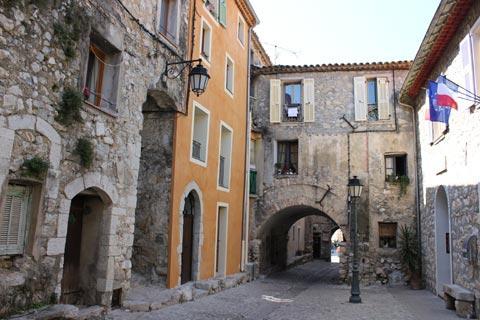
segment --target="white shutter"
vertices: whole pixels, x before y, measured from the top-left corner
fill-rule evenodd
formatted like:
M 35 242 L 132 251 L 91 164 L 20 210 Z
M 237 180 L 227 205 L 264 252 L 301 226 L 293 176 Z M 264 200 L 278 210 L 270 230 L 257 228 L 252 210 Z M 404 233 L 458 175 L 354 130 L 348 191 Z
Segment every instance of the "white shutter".
M 390 119 L 390 99 L 388 82 L 387 78 L 377 78 L 377 94 L 378 112 L 379 120 L 386 120 Z
M 467 90 L 471 92 L 475 92 L 475 87 L 473 71 L 473 64 L 471 40 L 470 34 L 467 34 L 464 39 L 460 43 L 460 52 L 462 61 L 462 65 L 464 78 L 464 86 Z M 457 99 L 457 103 L 458 103 L 461 111 L 471 106 L 474 102 L 462 99 Z
M 9 185 L 3 207 L 0 213 L 0 254 L 22 254 L 24 247 L 24 241 L 27 217 L 27 210 L 29 205 L 30 195 L 30 188 L 25 186 Z
M 365 77 L 354 77 L 354 95 L 355 117 L 355 121 L 367 121 L 367 112 L 366 89 L 366 81 Z
M 314 122 L 315 120 L 315 113 L 314 92 L 314 79 L 304 79 L 303 83 L 304 85 L 304 95 L 303 99 L 304 105 L 304 122 Z
M 271 79 L 270 82 L 270 122 L 274 123 L 278 123 L 281 122 L 281 81 L 277 79 Z

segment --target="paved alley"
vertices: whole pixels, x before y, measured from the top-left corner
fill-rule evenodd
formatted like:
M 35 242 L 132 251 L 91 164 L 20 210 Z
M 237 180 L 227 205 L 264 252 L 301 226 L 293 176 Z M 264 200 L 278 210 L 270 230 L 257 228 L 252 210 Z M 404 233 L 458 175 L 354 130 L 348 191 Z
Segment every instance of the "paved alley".
M 193 319 L 274 319 L 278 320 L 287 319 L 329 319 L 342 320 L 353 319 L 358 320 L 362 319 L 369 320 L 379 319 L 400 320 L 437 320 L 458 319 L 454 312 L 446 310 L 442 300 L 426 290 L 414 291 L 404 288 L 389 288 L 377 286 L 362 288 L 362 295 L 363 303 L 358 305 L 348 303 L 349 294 L 349 286 L 338 283 L 338 265 L 324 262 L 317 260 L 262 279 L 191 302 L 151 312 L 130 312 L 123 310 L 113 310 L 107 318 L 124 320 L 133 319 L 160 319 L 164 320 Z

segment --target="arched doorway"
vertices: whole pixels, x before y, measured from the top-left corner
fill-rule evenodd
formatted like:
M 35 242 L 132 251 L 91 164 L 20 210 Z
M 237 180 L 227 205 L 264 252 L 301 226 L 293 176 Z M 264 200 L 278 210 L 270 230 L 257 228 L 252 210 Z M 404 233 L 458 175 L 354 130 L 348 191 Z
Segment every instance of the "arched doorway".
M 198 273 L 199 251 L 199 224 L 201 212 L 200 203 L 198 195 L 193 189 L 186 197 L 183 212 L 182 244 L 181 265 L 181 284 L 191 281 L 196 279 Z
M 77 194 L 72 200 L 69 213 L 63 265 L 63 275 L 61 284 L 62 288 L 61 303 L 89 305 L 98 303 L 97 286 L 97 279 L 105 277 L 101 269 L 98 264 L 101 259 L 99 251 L 105 216 L 103 213 L 109 204 L 107 196 L 99 193 L 95 188 L 89 188 Z
M 443 295 L 443 284 L 452 284 L 452 273 L 451 250 L 450 227 L 450 217 L 447 193 L 443 186 L 438 188 L 436 195 L 434 208 L 435 212 L 435 224 L 436 258 L 436 290 L 438 295 Z

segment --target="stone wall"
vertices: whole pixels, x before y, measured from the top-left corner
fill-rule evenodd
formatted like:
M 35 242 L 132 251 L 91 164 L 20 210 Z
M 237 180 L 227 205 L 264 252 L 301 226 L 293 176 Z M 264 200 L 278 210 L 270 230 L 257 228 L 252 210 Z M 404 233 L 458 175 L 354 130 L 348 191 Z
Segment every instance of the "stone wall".
M 61 295 L 62 270 L 71 199 L 87 189 L 100 195 L 105 205 L 102 215 L 98 247 L 96 283 L 92 284 L 96 291 L 96 303 L 110 305 L 112 293 L 115 289 L 128 290 L 130 276 L 137 190 L 137 179 L 140 161 L 141 139 L 140 131 L 143 124 L 142 105 L 150 94 L 161 106 L 168 100 L 173 110 L 184 110 L 184 83 L 182 78 L 169 80 L 165 86 L 159 81 L 166 61 L 178 60 L 184 57 L 188 16 L 188 1 L 183 1 L 180 28 L 180 45 L 175 46 L 161 39 L 154 30 L 156 10 L 143 10 L 156 7 L 157 0 L 143 1 L 139 4 L 128 3 L 128 7 L 154 36 L 146 32 L 117 1 L 61 1 L 59 7 L 48 0 L 35 5 L 26 1 L 4 2 L 0 8 L 0 131 L 0 182 L 2 204 L 9 181 L 19 181 L 32 185 L 37 189 L 37 202 L 28 213 L 31 225 L 27 233 L 24 254 L 0 257 L 0 315 L 34 304 L 56 301 Z M 109 112 L 83 103 L 80 112 L 81 121 L 67 126 L 55 121 L 62 94 L 67 86 L 81 91 L 84 85 L 89 48 L 90 35 L 93 30 L 118 50 L 121 56 L 118 75 L 117 112 Z M 55 22 L 64 26 L 69 23 L 65 18 L 72 3 L 79 6 L 75 18 L 85 21 L 73 46 L 75 57 L 67 58 L 62 47 L 61 34 L 54 31 Z M 29 179 L 18 174 L 22 162 L 36 154 L 49 162 L 48 172 L 41 179 Z M 93 145 L 94 158 L 90 168 L 84 168 L 74 150 L 79 137 L 87 137 Z
M 325 259 L 326 261 L 330 261 L 331 253 L 331 238 L 333 234 L 338 228 L 335 222 L 325 216 L 307 216 L 305 224 L 305 252 L 313 256 L 314 234 L 318 235 L 321 241 L 320 250 L 320 259 Z
M 468 107 L 469 103 L 457 98 L 459 109 L 451 112 L 449 124 L 449 132 L 432 144 L 432 139 L 430 123 L 424 120 L 425 111 L 428 106 L 426 94 L 423 90 L 415 100 L 418 134 L 417 144 L 420 182 L 422 187 L 420 191 L 423 273 L 426 287 L 438 294 L 443 294 L 437 289 L 441 287 L 441 281 L 437 279 L 437 241 L 445 241 L 444 237 L 436 234 L 435 230 L 437 213 L 436 197 L 439 190 L 444 189 L 447 197 L 449 222 L 450 226 L 450 253 L 452 277 L 451 281 L 473 291 L 477 300 L 477 313 L 480 306 L 480 284 L 478 275 L 480 270 L 478 256 L 476 262 L 470 263 L 464 255 L 466 242 L 472 235 L 478 238 L 480 228 L 479 191 L 478 187 L 480 182 L 477 166 L 480 160 L 478 126 L 480 115 L 477 109 L 472 113 Z M 480 3 L 475 2 L 428 78 L 434 79 L 441 74 L 463 86 L 465 82 L 462 57 L 459 51 L 459 44 L 480 16 Z
M 254 79 L 255 102 L 253 106 L 253 124 L 256 131 L 262 132 L 262 149 L 264 156 L 257 167 L 257 182 L 259 191 L 252 223 L 254 225 L 250 230 L 259 243 L 265 242 L 266 236 L 274 226 L 292 221 L 315 212 L 329 217 L 341 228 L 348 242 L 347 184 L 349 176 L 357 175 L 365 186 L 358 208 L 359 226 L 362 256 L 361 260 L 362 282 L 373 283 L 378 280 L 377 273 L 386 278 L 393 273 L 395 281 L 399 281 L 397 276 L 400 269 L 397 249 L 379 249 L 378 222 L 397 222 L 398 226 L 415 222 L 415 151 L 413 143 L 413 131 L 412 113 L 410 109 L 399 105 L 396 98 L 408 70 L 374 70 L 286 73 L 263 74 L 261 68 Z M 285 122 L 274 124 L 269 122 L 270 79 L 296 81 L 309 78 L 314 79 L 315 111 L 315 123 Z M 388 120 L 354 122 L 353 76 L 386 77 L 390 85 L 390 104 L 397 113 Z M 275 176 L 275 140 L 298 140 L 298 174 L 287 176 Z M 400 195 L 398 186 L 385 181 L 385 161 L 383 156 L 388 153 L 407 153 L 408 173 L 410 183 L 404 195 Z M 344 268 L 342 275 L 347 278 L 348 254 L 342 264 Z M 343 115 L 355 126 L 355 131 L 342 119 Z M 266 253 L 260 249 L 259 255 Z

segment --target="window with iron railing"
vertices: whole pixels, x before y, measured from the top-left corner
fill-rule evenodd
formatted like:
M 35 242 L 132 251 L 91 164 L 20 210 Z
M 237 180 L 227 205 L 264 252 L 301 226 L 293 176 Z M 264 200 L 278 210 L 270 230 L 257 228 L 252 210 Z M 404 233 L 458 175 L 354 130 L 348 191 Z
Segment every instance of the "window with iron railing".
M 303 121 L 302 98 L 302 85 L 300 81 L 295 83 L 285 83 L 283 87 L 284 95 L 282 118 L 282 121 L 287 122 L 298 122 Z
M 202 160 L 201 157 L 201 143 L 197 141 L 193 140 L 192 147 L 192 156 L 193 158 L 198 160 Z
M 228 187 L 227 184 L 225 177 L 225 157 L 221 156 L 220 155 L 219 173 L 219 183 L 218 181 L 219 186 L 226 188 Z
M 254 169 L 250 169 L 249 186 L 249 193 L 253 195 L 257 194 L 257 171 Z
M 161 0 L 160 7 L 160 14 L 158 28 L 159 32 L 169 40 L 177 44 L 178 38 L 177 40 L 178 34 L 178 16 L 179 4 L 178 0 Z
M 277 161 L 275 164 L 275 175 L 294 175 L 298 174 L 298 141 L 277 141 Z

